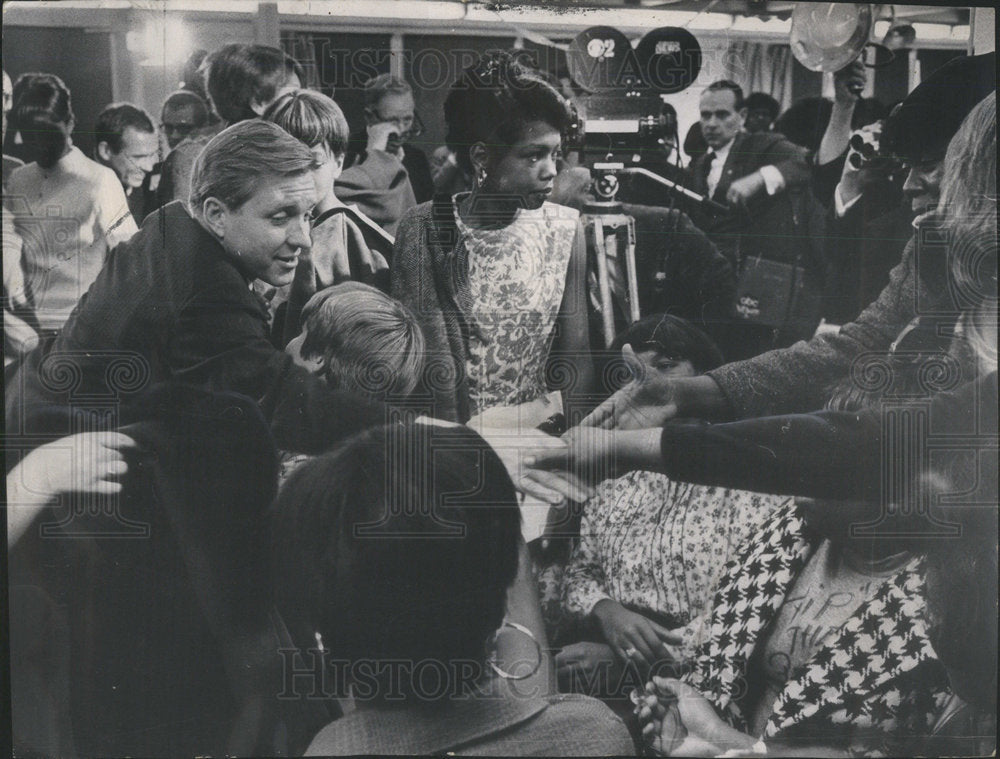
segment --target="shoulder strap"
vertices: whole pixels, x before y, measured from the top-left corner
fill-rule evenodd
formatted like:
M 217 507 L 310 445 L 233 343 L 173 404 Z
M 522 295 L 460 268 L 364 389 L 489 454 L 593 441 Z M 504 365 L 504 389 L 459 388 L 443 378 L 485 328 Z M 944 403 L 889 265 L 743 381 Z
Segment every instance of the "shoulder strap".
M 347 206 L 339 206 L 328 210 L 314 219 L 313 226 L 317 226 L 334 215 L 342 215 L 347 217 L 361 228 L 367 236 L 369 232 L 374 234 L 380 242 L 384 243 L 391 247 L 394 243 L 394 237 L 373 220 L 358 209 Z

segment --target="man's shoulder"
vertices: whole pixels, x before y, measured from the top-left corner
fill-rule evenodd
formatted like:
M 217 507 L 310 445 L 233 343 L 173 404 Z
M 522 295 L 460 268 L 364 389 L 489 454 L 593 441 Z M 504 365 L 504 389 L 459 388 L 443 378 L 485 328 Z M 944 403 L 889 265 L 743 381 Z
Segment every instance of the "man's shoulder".
M 808 151 L 805 147 L 798 145 L 779 132 L 760 132 L 756 133 L 741 133 L 734 144 L 739 146 L 739 152 L 743 155 L 752 157 L 756 155 L 767 153 L 773 157 L 778 153 L 777 158 L 799 158 L 804 161 Z
M 5 169 L 6 181 L 5 194 L 12 194 L 24 192 L 24 186 L 35 181 L 40 174 L 40 170 L 35 162 L 26 164 L 22 164 L 18 166 L 14 166 L 8 174 Z M 8 157 L 4 156 L 5 164 Z
M 788 142 L 788 138 L 779 132 L 769 131 L 765 132 L 741 132 L 735 140 L 745 146 L 772 146 L 784 142 Z
M 392 186 L 408 176 L 406 169 L 398 158 L 383 151 L 367 151 L 359 157 L 358 161 L 342 172 L 335 182 L 338 186 L 358 188 L 368 187 L 379 188 Z

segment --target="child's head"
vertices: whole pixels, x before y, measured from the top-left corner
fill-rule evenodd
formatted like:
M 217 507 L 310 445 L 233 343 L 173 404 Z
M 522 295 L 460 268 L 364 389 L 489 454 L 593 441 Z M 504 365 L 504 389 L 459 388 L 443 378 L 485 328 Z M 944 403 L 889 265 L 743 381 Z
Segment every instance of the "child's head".
M 625 345 L 630 345 L 637 357 L 650 369 L 666 376 L 677 377 L 693 376 L 705 373 L 721 365 L 724 361 L 722 353 L 709 336 L 685 319 L 669 314 L 654 314 L 637 321 L 616 336 L 608 349 L 613 353 L 619 353 Z
M 314 175 L 320 198 L 325 198 L 333 192 L 334 182 L 342 170 L 349 137 L 349 127 L 343 112 L 333 100 L 319 92 L 304 89 L 290 92 L 278 98 L 264 113 L 263 118 L 275 123 L 291 135 L 311 148 L 316 159 L 317 168 Z
M 406 396 L 417 387 L 423 370 L 424 358 L 424 338 L 416 319 L 404 305 L 373 287 L 358 282 L 347 282 L 321 290 L 309 300 L 302 312 L 303 332 L 288 344 L 286 350 L 297 363 L 324 378 L 329 385 L 369 395 Z
M 475 178 L 482 190 L 496 194 L 518 196 L 525 207 L 540 207 L 551 190 L 561 147 L 561 139 L 573 121 L 571 109 L 563 96 L 540 76 L 524 66 L 508 53 L 497 52 L 485 56 L 465 71 L 452 87 L 444 105 L 448 145 L 455 153 L 460 167 Z

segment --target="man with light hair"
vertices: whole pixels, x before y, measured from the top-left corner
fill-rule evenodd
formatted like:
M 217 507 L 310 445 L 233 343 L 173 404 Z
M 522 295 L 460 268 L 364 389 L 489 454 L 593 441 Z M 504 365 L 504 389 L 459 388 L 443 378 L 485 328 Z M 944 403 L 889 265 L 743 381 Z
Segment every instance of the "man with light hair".
M 291 283 L 301 252 L 311 246 L 310 217 L 317 200 L 313 151 L 274 124 L 254 119 L 227 128 L 209 142 L 194 164 L 188 207 L 177 201 L 160 208 L 130 241 L 113 251 L 85 299 L 58 336 L 53 350 L 88 356 L 80 361 L 80 392 L 106 390 L 108 361 L 131 355 L 149 370 L 146 382 L 118 393 L 124 409 L 148 386 L 170 380 L 217 391 L 236 392 L 257 400 L 280 445 L 290 450 L 315 451 L 380 418 L 377 410 L 344 393 L 333 391 L 271 344 L 265 306 L 250 286 L 256 279 L 277 288 Z M 35 389 L 52 405 L 65 405 L 70 399 L 39 385 Z M 27 366 L 26 383 L 39 381 L 37 368 Z M 29 408 L 30 399 L 18 406 Z

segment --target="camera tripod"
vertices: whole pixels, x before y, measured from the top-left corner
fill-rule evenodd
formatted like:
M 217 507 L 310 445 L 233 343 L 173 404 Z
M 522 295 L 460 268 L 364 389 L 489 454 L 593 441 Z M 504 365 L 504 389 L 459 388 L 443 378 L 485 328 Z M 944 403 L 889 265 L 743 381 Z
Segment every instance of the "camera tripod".
M 640 318 L 635 260 L 635 223 L 632 217 L 624 213 L 621 203 L 615 200 L 597 200 L 585 203 L 581 220 L 584 226 L 588 259 L 591 263 L 597 280 L 598 310 L 602 319 L 602 331 L 605 347 L 609 346 L 616 334 L 615 319 L 615 302 L 631 324 Z
M 619 185 L 617 174 L 624 172 L 639 174 L 654 180 L 672 191 L 695 201 L 715 213 L 727 213 L 730 209 L 644 168 L 595 164 L 592 188 L 596 198 L 584 204 L 581 220 L 585 229 L 589 261 L 596 276 L 597 301 L 595 305 L 602 318 L 602 333 L 606 347 L 612 342 L 616 333 L 615 316 L 616 303 L 629 324 L 641 319 L 635 253 L 636 241 L 635 220 L 625 213 L 622 204 L 615 199 Z

